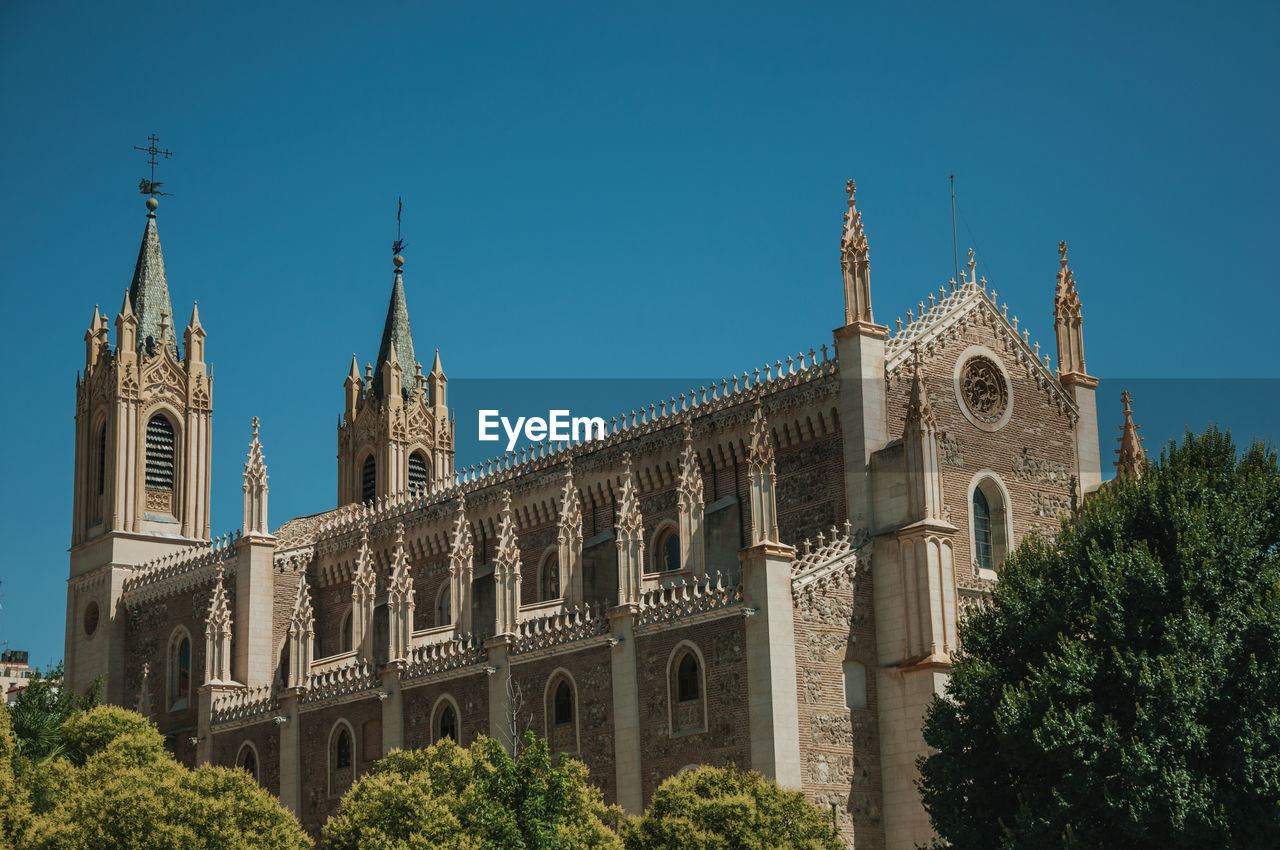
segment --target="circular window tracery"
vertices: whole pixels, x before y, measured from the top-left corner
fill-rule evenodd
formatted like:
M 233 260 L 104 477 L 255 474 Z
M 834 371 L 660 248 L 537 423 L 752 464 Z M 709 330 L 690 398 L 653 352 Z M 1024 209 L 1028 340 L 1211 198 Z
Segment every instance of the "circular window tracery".
M 1005 378 L 998 366 L 989 358 L 979 355 L 970 358 L 963 366 L 959 378 L 961 396 L 973 417 L 979 421 L 988 424 L 995 424 L 1003 418 L 1008 407 L 1009 391 Z

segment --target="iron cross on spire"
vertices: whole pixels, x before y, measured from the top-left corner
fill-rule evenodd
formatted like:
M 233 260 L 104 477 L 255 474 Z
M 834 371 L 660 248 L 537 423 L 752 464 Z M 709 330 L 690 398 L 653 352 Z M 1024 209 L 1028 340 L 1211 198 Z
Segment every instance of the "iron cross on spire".
M 171 194 L 157 190 L 163 183 L 154 180 L 154 170 L 158 163 L 157 156 L 162 156 L 167 159 L 171 156 L 172 152 L 158 147 L 158 136 L 153 133 L 148 138 L 149 143 L 148 147 L 133 146 L 134 150 L 145 152 L 150 156 L 147 161 L 150 167 L 150 178 L 140 180 L 139 189 L 141 194 L 153 196 Z
M 401 255 L 407 246 L 401 236 L 401 216 L 403 205 L 402 196 L 398 196 L 397 223 L 397 238 L 393 243 L 393 255 Z

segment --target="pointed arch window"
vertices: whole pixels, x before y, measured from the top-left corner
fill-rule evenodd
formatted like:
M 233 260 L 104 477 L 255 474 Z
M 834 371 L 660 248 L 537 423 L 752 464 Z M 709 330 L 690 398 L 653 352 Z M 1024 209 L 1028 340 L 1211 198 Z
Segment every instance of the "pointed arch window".
M 95 473 L 96 481 L 96 493 L 102 496 L 105 492 L 106 441 L 106 429 L 105 424 L 98 429 L 96 444 Z
M 560 568 L 558 552 L 553 550 L 544 558 L 540 572 L 539 581 L 539 589 L 540 601 L 548 601 L 556 599 L 561 596 Z
M 546 734 L 552 753 L 566 753 L 577 752 L 579 748 L 579 737 L 577 717 L 575 685 L 568 673 L 562 669 L 553 674 L 548 684 L 545 697 Z
M 374 457 L 371 455 L 365 459 L 361 469 L 361 502 L 371 502 L 376 497 L 376 462 Z
M 191 688 L 191 640 L 185 630 L 180 629 L 171 637 L 169 655 L 169 710 L 174 711 L 186 708 L 189 704 Z
M 676 527 L 668 524 L 659 530 L 653 541 L 653 558 L 652 571 L 659 573 L 678 570 L 682 567 L 681 558 L 681 543 Z
M 329 749 L 329 792 L 331 797 L 339 796 L 349 789 L 355 777 L 355 739 L 349 726 L 343 721 L 339 721 L 331 733 Z
M 973 563 L 978 571 L 987 571 L 989 575 L 1000 568 L 1006 555 L 1009 537 L 1007 499 L 1004 487 L 991 473 L 979 473 L 972 486 L 970 525 Z
M 439 713 L 436 726 L 436 742 L 447 738 L 457 743 L 458 739 L 457 720 L 457 713 L 451 704 L 446 702 Z
M 353 612 L 349 609 L 343 621 L 341 633 L 341 653 L 350 652 L 353 648 Z
M 436 627 L 442 627 L 451 624 L 451 585 L 449 581 L 445 581 L 437 595 L 436 606 Z
M 692 643 L 684 642 L 673 652 L 668 670 L 668 698 L 670 702 L 670 734 L 692 733 L 704 731 L 707 727 L 706 689 L 704 679 L 704 666 L 698 650 Z
M 249 742 L 245 742 L 242 746 L 238 755 L 236 763 L 238 767 L 248 772 L 255 782 L 259 781 L 258 772 L 258 766 L 256 753 L 253 747 Z
M 174 491 L 175 469 L 175 453 L 176 443 L 174 427 L 168 418 L 162 414 L 156 414 L 149 419 L 146 430 L 146 456 L 145 481 L 147 489 L 168 492 Z
M 425 457 L 421 451 L 415 451 L 408 457 L 408 466 L 409 486 L 411 491 L 423 491 L 429 484 L 429 475 L 427 462 Z
M 993 570 L 992 531 L 991 526 L 992 520 L 990 506 L 986 497 L 980 488 L 974 490 L 973 499 L 973 515 L 975 546 L 975 560 L 980 569 Z

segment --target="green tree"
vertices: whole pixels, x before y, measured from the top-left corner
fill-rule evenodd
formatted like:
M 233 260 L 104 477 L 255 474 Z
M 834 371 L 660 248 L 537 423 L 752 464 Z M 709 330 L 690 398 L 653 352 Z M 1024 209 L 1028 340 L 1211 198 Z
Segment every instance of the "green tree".
M 755 772 L 744 772 L 734 767 L 718 768 L 706 766 L 669 778 L 659 786 L 644 816 L 631 820 L 624 831 L 626 850 L 754 850 L 758 848 L 786 848 L 790 850 L 839 850 L 844 846 L 831 822 L 830 815 L 810 803 L 801 792 L 781 789 L 775 782 Z
M 621 820 L 618 810 L 604 805 L 599 791 L 587 783 L 587 769 L 579 762 L 566 758 L 552 760 L 546 742 L 529 734 L 518 758 L 513 758 L 493 739 L 483 737 L 464 750 L 447 739 L 425 750 L 390 752 L 355 783 L 323 830 L 326 846 L 335 850 L 374 848 L 378 850 L 414 850 L 430 848 L 528 850 L 556 850 L 572 848 L 622 849 L 620 840 L 609 826 Z
M 1274 451 L 1257 445 L 1239 455 L 1229 436 L 1213 430 L 1172 445 L 1139 480 L 1118 480 L 1090 500 L 1079 514 L 1063 524 L 1055 540 L 1031 537 L 1006 562 L 989 603 L 971 615 L 961 632 L 961 645 L 944 698 L 935 700 L 926 718 L 924 740 L 938 751 L 921 762 L 923 800 L 938 834 L 955 848 L 1070 847 L 1179 848 L 1276 846 L 1280 829 L 1280 473 Z
M 35 850 L 114 850 L 158 848 L 275 848 L 291 850 L 313 846 L 295 818 L 243 771 L 205 766 L 190 771 L 172 759 L 154 727 L 140 715 L 115 707 L 103 706 L 74 714 L 62 724 L 58 743 L 60 756 L 27 765 L 23 780 L 29 790 L 32 819 L 21 846 Z
M 64 665 L 60 661 L 57 666 L 44 673 L 34 669 L 32 677 L 11 709 L 12 731 L 16 755 L 35 762 L 45 761 L 59 754 L 60 728 L 63 722 L 77 712 L 85 711 L 98 705 L 102 683 L 101 677 L 95 680 L 86 694 L 80 695 L 64 686 Z

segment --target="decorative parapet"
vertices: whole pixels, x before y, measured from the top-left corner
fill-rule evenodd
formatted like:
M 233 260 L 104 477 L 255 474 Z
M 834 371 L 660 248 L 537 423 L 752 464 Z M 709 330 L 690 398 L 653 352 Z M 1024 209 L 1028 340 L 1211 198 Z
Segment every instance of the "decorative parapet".
M 381 681 L 373 664 L 350 653 L 324 660 L 314 665 L 307 679 L 306 691 L 301 703 L 308 705 L 372 691 L 380 687 Z
M 1041 356 L 1039 342 L 1031 342 L 1028 330 L 1019 328 L 1018 317 L 1008 318 L 1008 304 L 997 305 L 997 292 L 987 288 L 987 281 L 975 279 L 974 264 L 971 253 L 968 277 L 963 274 L 959 286 L 952 280 L 949 287 L 939 287 L 937 299 L 930 293 L 928 306 L 921 300 L 918 317 L 908 310 L 908 324 L 904 327 L 900 319 L 886 342 L 886 377 L 890 384 L 909 372 L 913 348 L 918 345 L 929 356 L 940 341 L 958 337 L 974 322 L 988 323 L 1007 351 L 1054 403 L 1075 422 L 1079 414 L 1078 406 L 1055 376 L 1047 353 Z
M 123 583 L 122 601 L 128 609 L 182 592 L 213 579 L 218 565 L 225 567 L 235 561 L 237 553 L 235 543 L 241 536 L 237 533 L 220 536 L 209 543 L 195 546 L 158 558 L 143 565 Z
M 407 682 L 432 676 L 467 667 L 484 663 L 487 659 L 482 643 L 473 636 L 469 635 L 431 643 L 419 644 L 412 647 L 401 671 L 402 682 Z
M 637 626 L 662 623 L 741 605 L 743 600 L 743 592 L 741 583 L 728 584 L 723 573 L 718 572 L 701 579 L 680 579 L 668 585 L 653 588 L 642 592 L 640 600 L 640 612 L 637 622 Z
M 264 685 L 252 688 L 240 688 L 215 693 L 212 704 L 212 725 L 234 724 L 241 725 L 263 719 L 278 712 L 278 704 L 271 685 Z
M 573 444 L 544 441 L 457 471 L 451 479 L 438 479 L 425 487 L 407 490 L 361 504 L 348 505 L 322 516 L 311 538 L 317 541 L 341 538 L 427 508 L 437 507 L 473 493 L 510 484 L 535 472 L 561 472 L 564 464 L 610 449 L 694 419 L 712 415 L 736 406 L 754 403 L 758 399 L 836 375 L 838 363 L 833 351 L 824 344 L 820 351 L 812 349 L 719 381 L 610 419 L 605 437 Z
M 523 619 L 518 623 L 514 650 L 519 653 L 532 652 L 608 634 L 609 625 L 601 606 L 584 604 L 561 610 L 556 610 Z
M 798 607 L 807 598 L 811 598 L 837 585 L 851 582 L 858 566 L 860 549 L 870 540 L 865 529 L 852 530 L 850 521 L 846 520 L 843 530 L 832 525 L 829 538 L 820 531 L 815 548 L 811 540 L 805 539 L 801 545 L 800 553 L 793 563 L 791 568 L 793 601 Z

